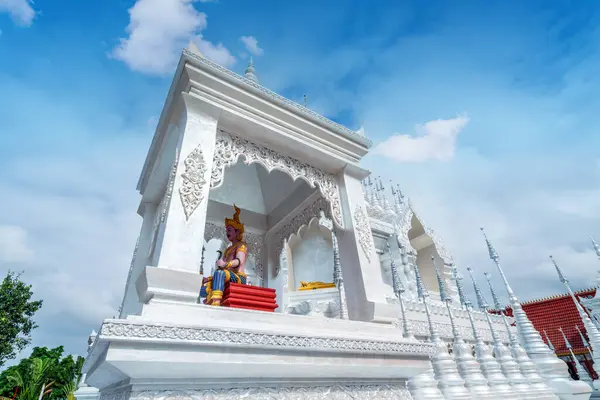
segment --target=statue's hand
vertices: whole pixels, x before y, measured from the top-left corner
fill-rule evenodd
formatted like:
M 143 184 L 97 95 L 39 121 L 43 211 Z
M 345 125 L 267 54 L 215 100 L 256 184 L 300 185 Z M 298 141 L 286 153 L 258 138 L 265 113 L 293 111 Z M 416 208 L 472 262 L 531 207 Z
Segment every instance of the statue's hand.
M 221 268 L 225 267 L 226 263 L 224 260 L 220 259 L 218 261 L 217 259 L 216 266 L 220 268 Z

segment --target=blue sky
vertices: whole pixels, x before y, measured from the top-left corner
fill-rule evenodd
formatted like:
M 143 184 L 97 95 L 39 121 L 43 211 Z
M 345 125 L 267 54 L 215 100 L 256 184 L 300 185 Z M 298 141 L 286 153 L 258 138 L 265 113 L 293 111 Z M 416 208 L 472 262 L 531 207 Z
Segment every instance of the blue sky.
M 300 102 L 305 93 L 310 107 L 354 129 L 362 128 L 376 145 L 363 164 L 385 180 L 399 182 L 425 220 L 445 241 L 462 270 L 470 264 L 482 280 L 484 269 L 492 270 L 478 226 L 485 225 L 518 295 L 525 300 L 562 291 L 547 257 L 552 252 L 576 287 L 591 286 L 600 265 L 588 243 L 588 235 L 600 236 L 600 97 L 600 34 L 599 27 L 600 7 L 595 1 L 412 1 L 353 1 L 317 2 L 138 0 L 101 2 L 0 0 L 0 189 L 5 206 L 0 208 L 0 271 L 21 269 L 45 302 L 34 337 L 35 346 L 65 344 L 69 352 L 83 353 L 87 334 L 118 307 L 140 221 L 135 213 L 139 198 L 134 188 L 181 49 L 192 39 L 207 56 L 242 74 L 251 53 L 262 85 Z

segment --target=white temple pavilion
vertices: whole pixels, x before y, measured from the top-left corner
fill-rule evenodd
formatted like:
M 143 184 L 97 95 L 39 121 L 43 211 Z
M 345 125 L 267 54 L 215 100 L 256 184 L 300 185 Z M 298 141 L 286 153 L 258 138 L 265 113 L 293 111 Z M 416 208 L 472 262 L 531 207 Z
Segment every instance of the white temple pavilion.
M 478 308 L 464 296 L 462 278 L 443 243 L 415 212 L 410 202 L 394 187 L 391 198 L 360 164 L 372 144 L 367 138 L 261 86 L 252 62 L 243 78 L 203 57 L 194 47 L 183 51 L 137 186 L 142 198 L 137 213 L 144 218 L 133 257 L 118 318 L 105 320 L 92 342 L 84 368 L 87 386 L 98 388 L 102 400 L 166 399 L 581 399 L 589 399 L 592 389 L 587 383 L 570 379 L 566 364 L 552 353 L 528 320 L 501 269 L 497 254 L 488 240 L 490 255 L 504 279 L 515 319 L 489 314 L 483 293 L 476 288 Z M 204 278 L 213 276 L 217 254 L 228 246 L 223 219 L 232 217 L 234 204 L 240 208 L 247 251 L 245 266 L 248 286 L 275 289 L 278 308 L 273 312 L 203 304 L 198 297 Z

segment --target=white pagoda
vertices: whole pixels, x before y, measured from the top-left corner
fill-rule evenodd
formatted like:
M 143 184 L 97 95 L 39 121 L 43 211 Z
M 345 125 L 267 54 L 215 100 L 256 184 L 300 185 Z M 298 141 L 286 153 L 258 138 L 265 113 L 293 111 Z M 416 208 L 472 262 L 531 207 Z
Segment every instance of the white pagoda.
M 448 251 L 396 187 L 388 198 L 381 183 L 358 165 L 372 144 L 367 138 L 261 86 L 252 62 L 244 78 L 206 59 L 193 47 L 183 51 L 140 177 L 138 189 L 142 197 L 138 211 L 143 218 L 118 318 L 103 321 L 85 362 L 86 384 L 97 389 L 105 400 L 202 399 L 470 399 L 474 398 L 537 399 L 589 399 L 591 389 L 586 383 L 570 380 L 566 365 L 552 354 L 529 323 L 514 306 L 518 331 L 509 326 L 514 320 L 487 313 L 485 300 L 478 290 L 479 307 L 476 311 L 461 289 L 461 278 Z M 270 312 L 204 304 L 198 297 L 204 280 L 214 274 L 217 252 L 227 246 L 224 218 L 231 218 L 236 204 L 248 249 L 245 270 L 249 286 L 275 289 L 277 310 Z

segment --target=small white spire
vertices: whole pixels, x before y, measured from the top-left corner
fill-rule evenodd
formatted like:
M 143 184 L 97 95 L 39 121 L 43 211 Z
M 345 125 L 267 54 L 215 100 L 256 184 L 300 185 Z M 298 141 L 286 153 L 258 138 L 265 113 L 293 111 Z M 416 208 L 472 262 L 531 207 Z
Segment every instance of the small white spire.
M 253 62 L 253 59 L 251 55 L 250 60 L 248 66 L 245 71 L 245 76 L 247 79 L 256 83 L 259 83 L 258 78 L 256 74 Z
M 596 254 L 599 259 L 600 259 L 600 245 L 597 244 L 592 236 L 590 236 L 591 241 Z
M 551 349 L 554 354 L 556 352 L 555 348 L 549 338 L 546 331 L 544 329 L 543 332 L 546 338 L 547 346 Z

